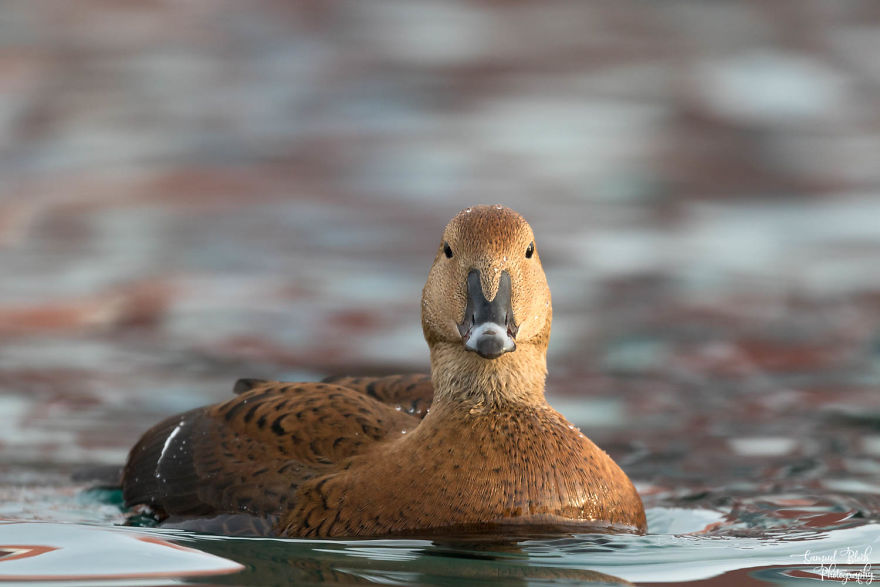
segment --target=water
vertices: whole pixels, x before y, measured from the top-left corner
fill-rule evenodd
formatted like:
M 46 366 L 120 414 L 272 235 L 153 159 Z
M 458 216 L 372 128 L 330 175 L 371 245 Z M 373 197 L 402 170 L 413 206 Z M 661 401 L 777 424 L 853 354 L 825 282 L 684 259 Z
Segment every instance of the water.
M 607 535 L 542 536 L 515 539 L 500 537 L 447 537 L 436 539 L 315 540 L 217 537 L 172 530 L 151 530 L 88 525 L 40 523 L 0 524 L 0 543 L 11 541 L 55 545 L 59 550 L 0 565 L 0 579 L 27 577 L 41 581 L 28 584 L 75 585 L 101 580 L 101 584 L 176 584 L 182 582 L 239 585 L 332 584 L 451 585 L 466 582 L 485 585 L 502 580 L 514 584 L 633 584 L 702 584 L 707 579 L 757 585 L 786 585 L 810 578 L 871 580 L 873 565 L 880 563 L 880 534 L 876 525 L 860 522 L 837 525 L 836 529 L 757 529 L 742 521 L 732 528 L 724 512 L 694 508 L 648 508 L 649 533 L 645 536 Z

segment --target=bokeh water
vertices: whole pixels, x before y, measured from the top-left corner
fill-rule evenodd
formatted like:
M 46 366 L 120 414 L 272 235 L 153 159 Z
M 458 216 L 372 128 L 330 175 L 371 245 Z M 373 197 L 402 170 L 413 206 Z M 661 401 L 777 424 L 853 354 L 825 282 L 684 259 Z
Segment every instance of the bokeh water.
M 614 457 L 635 481 L 649 510 L 649 536 L 539 537 L 519 542 L 458 540 L 302 541 L 227 539 L 145 529 L 140 532 L 245 564 L 245 571 L 204 579 L 212 583 L 362 582 L 450 584 L 460 580 L 536 583 L 596 580 L 730 585 L 798 583 L 820 578 L 821 564 L 852 562 L 852 572 L 880 560 L 880 374 L 880 69 L 880 10 L 875 2 L 720 3 L 460 2 L 212 2 L 112 4 L 84 0 L 76 3 L 7 2 L 0 18 L 0 518 L 31 523 L 28 535 L 87 544 L 96 531 L 111 545 L 125 517 L 113 498 L 71 478 L 83 466 L 120 464 L 138 435 L 165 415 L 226 398 L 241 375 L 306 381 L 328 375 L 425 371 L 428 359 L 419 324 L 419 294 L 442 227 L 457 210 L 476 203 L 502 202 L 524 214 L 534 227 L 555 302 L 548 385 L 550 402 Z M 69 558 L 100 572 L 101 554 L 84 550 Z M 0 525 L 0 544 L 13 545 L 25 526 Z

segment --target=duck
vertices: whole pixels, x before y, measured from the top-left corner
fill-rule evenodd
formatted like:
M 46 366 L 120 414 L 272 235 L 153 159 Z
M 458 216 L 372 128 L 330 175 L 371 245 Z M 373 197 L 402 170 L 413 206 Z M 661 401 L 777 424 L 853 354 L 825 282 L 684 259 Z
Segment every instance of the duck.
M 478 205 L 460 211 L 445 227 L 421 294 L 421 322 L 430 357 L 431 373 L 376 377 L 340 376 L 317 382 L 286 382 L 257 379 L 239 379 L 230 400 L 170 417 L 147 431 L 131 450 L 121 476 L 124 503 L 134 511 L 146 510 L 163 523 L 185 525 L 208 520 L 248 520 L 255 533 L 284 537 L 366 537 L 476 533 L 611 532 L 646 533 L 647 525 L 643 503 L 632 482 L 612 458 L 551 406 L 545 398 L 546 358 L 552 319 L 551 295 L 531 227 L 520 214 L 502 205 Z

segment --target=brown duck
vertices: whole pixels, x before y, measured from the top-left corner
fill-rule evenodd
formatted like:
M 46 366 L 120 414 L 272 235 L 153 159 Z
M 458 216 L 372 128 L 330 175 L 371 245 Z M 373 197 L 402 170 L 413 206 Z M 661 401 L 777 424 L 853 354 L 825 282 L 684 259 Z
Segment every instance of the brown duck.
M 446 227 L 422 294 L 422 327 L 431 354 L 431 376 L 409 375 L 374 378 L 338 378 L 314 384 L 240 379 L 234 399 L 172 417 L 149 430 L 132 450 L 123 473 L 124 498 L 129 506 L 144 504 L 169 521 L 249 518 L 262 521 L 263 529 L 281 536 L 368 536 L 475 531 L 607 530 L 645 532 L 646 521 L 641 499 L 625 473 L 609 457 L 545 401 L 546 353 L 552 323 L 550 294 L 530 227 L 520 215 L 502 206 L 478 206 L 460 212 Z

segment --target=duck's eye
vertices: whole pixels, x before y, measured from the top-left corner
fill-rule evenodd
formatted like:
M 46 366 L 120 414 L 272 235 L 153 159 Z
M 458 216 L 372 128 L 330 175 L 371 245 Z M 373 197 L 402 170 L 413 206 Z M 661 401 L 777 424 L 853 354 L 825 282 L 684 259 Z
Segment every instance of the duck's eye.
M 534 242 L 533 242 L 528 245 L 528 246 L 525 253 L 526 258 L 530 258 L 533 256 L 534 252 Z
M 443 251 L 446 257 L 448 258 L 452 258 L 453 256 L 453 252 L 448 243 L 444 241 L 443 246 Z

